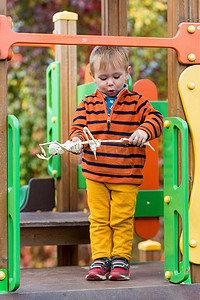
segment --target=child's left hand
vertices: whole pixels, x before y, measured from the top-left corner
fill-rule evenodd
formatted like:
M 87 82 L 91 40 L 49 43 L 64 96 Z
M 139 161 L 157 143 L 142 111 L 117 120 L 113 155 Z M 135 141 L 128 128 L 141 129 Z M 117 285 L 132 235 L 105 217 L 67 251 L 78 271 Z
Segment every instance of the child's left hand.
M 148 137 L 148 135 L 146 131 L 139 129 L 137 130 L 130 136 L 129 141 L 130 145 L 132 143 L 133 145 L 137 145 L 138 146 L 143 147 L 145 142 L 147 141 Z

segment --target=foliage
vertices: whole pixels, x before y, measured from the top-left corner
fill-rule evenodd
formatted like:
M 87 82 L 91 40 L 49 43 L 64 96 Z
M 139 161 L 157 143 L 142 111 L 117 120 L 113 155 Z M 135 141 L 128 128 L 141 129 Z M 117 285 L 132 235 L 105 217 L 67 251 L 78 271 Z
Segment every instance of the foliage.
M 128 34 L 131 36 L 154 37 L 167 37 L 167 0 L 146 0 L 142 1 L 138 0 L 129 0 L 128 23 Z M 132 74 L 134 81 L 137 81 L 138 79 L 145 78 L 152 80 L 156 85 L 158 89 L 159 99 L 167 99 L 167 49 L 143 48 L 132 48 L 131 54 L 131 58 L 133 70 Z

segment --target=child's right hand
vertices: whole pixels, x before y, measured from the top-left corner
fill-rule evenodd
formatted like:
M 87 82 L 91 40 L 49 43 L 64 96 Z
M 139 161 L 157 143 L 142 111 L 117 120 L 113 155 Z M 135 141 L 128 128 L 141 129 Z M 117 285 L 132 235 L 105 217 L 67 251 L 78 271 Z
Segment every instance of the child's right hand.
M 79 154 L 81 153 L 83 149 L 83 145 L 80 143 L 82 142 L 80 138 L 76 137 L 73 137 L 72 140 L 72 142 L 76 142 L 76 143 L 74 146 L 73 144 L 70 151 L 75 154 Z

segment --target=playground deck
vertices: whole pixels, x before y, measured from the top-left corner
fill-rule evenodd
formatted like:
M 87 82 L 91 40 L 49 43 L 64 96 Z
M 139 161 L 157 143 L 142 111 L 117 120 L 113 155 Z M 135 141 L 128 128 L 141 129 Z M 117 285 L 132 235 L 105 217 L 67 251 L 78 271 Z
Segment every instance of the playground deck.
M 98 299 L 106 299 L 127 300 L 125 299 L 143 300 L 180 299 L 193 299 L 197 300 L 200 299 L 200 284 L 185 285 L 183 284 L 179 285 L 171 284 L 164 279 L 164 262 L 152 262 L 148 263 L 137 263 L 131 266 L 131 280 L 123 282 L 112 282 L 108 280 L 101 282 L 96 282 L 86 281 L 84 277 L 87 271 L 87 267 L 64 267 L 40 269 L 21 269 L 21 287 L 15 292 L 4 295 L 0 295 L 0 300 L 3 299 L 7 300 L 12 299 L 46 300 L 47 299 L 56 300 L 69 299 L 78 300 L 85 299 L 89 300 Z

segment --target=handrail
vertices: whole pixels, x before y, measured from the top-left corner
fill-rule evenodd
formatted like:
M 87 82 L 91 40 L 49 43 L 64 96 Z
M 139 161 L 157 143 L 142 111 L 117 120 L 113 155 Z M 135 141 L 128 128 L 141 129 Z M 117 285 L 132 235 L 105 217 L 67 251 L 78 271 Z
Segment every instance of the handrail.
M 48 67 L 46 71 L 46 83 L 47 99 L 46 103 L 47 121 L 47 140 L 48 142 L 53 141 L 51 140 L 60 142 L 60 63 L 58 62 L 52 62 Z M 48 171 L 49 175 L 56 178 L 60 177 L 61 172 L 60 163 L 60 156 L 56 156 L 51 158 L 48 162 Z
M 9 291 L 14 291 L 19 287 L 20 283 L 20 205 L 19 201 L 20 197 L 19 188 L 20 185 L 19 180 L 19 123 L 17 119 L 14 115 L 9 115 L 8 118 L 8 271 Z
M 174 117 L 172 118 L 166 118 L 164 122 L 164 203 L 164 231 L 165 265 L 165 278 L 174 283 L 179 283 L 188 279 L 189 275 L 189 254 L 188 219 L 188 127 L 186 122 L 179 118 Z M 178 129 L 181 134 L 182 157 L 180 157 L 182 169 L 182 179 L 180 185 L 178 183 L 178 153 L 177 149 Z M 179 215 L 182 219 L 183 243 L 182 247 L 183 251 L 183 257 L 179 265 L 179 249 L 178 245 L 179 235 Z

